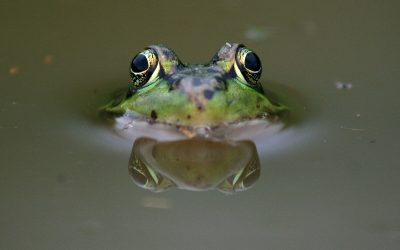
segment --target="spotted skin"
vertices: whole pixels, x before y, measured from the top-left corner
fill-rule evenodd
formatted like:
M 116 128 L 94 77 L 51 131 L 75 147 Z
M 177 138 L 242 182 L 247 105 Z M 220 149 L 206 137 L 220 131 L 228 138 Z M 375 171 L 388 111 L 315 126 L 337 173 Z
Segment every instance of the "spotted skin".
M 135 114 L 139 117 L 150 120 L 152 123 L 159 122 L 183 126 L 214 126 L 224 123 L 231 123 L 251 119 L 272 117 L 287 108 L 274 104 L 265 96 L 260 83 L 256 82 L 247 82 L 239 71 L 236 55 L 241 45 L 226 43 L 216 54 L 207 65 L 192 64 L 194 65 L 183 64 L 178 58 L 173 51 L 161 45 L 155 45 L 147 47 L 155 52 L 158 58 L 158 64 L 153 73 L 152 79 L 143 86 L 129 91 L 125 98 L 105 106 L 104 111 L 117 114 Z

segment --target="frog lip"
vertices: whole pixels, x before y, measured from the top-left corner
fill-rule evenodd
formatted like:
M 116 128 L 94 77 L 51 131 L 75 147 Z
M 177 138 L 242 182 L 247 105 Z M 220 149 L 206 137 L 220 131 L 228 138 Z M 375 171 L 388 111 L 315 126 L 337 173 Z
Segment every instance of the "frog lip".
M 134 140 L 138 138 L 138 135 L 145 137 L 157 138 L 160 140 L 175 140 L 195 137 L 212 138 L 216 140 L 227 140 L 252 139 L 256 140 L 260 134 L 267 135 L 272 135 L 285 128 L 283 121 L 274 121 L 264 118 L 239 120 L 234 122 L 215 125 L 179 125 L 158 121 L 152 123 L 144 117 L 130 111 L 129 113 L 117 118 L 116 119 L 116 130 L 122 137 L 129 138 L 129 140 Z

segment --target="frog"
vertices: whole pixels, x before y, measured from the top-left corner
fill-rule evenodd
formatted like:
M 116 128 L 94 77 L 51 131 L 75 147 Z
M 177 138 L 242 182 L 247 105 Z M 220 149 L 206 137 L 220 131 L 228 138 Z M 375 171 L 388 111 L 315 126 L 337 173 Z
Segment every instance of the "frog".
M 259 57 L 254 51 L 242 44 L 226 42 L 217 52 L 207 64 L 187 64 L 182 62 L 174 51 L 163 45 L 150 45 L 135 55 L 130 64 L 130 75 L 132 80 L 123 94 L 101 108 L 102 111 L 115 117 L 123 117 L 131 122 L 142 121 L 149 125 L 162 124 L 178 128 L 188 136 L 192 137 L 213 129 L 235 125 L 255 120 L 273 122 L 279 120 L 279 115 L 288 110 L 286 106 L 273 101 L 267 97 L 260 81 L 262 70 L 262 65 Z

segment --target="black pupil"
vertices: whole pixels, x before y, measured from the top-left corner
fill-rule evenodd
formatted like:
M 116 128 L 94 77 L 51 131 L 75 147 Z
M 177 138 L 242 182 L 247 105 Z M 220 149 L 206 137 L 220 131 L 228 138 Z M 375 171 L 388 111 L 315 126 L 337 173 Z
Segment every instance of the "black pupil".
M 260 60 L 256 54 L 252 52 L 250 52 L 246 54 L 245 61 L 245 67 L 250 70 L 253 71 L 259 71 L 261 67 L 261 63 Z
M 143 71 L 147 69 L 148 67 L 148 61 L 146 56 L 140 53 L 141 54 L 136 55 L 133 59 L 131 64 L 131 68 L 133 72 L 137 72 L 138 73 Z

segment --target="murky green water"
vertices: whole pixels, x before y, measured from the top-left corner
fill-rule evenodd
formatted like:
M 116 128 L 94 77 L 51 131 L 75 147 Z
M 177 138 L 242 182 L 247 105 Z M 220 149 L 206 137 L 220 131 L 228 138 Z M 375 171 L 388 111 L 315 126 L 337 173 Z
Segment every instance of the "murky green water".
M 400 171 L 398 158 L 400 117 L 397 110 L 400 103 L 398 96 L 400 75 L 398 57 L 400 50 L 398 3 L 394 1 L 301 1 L 224 1 L 178 2 L 166 1 L 162 3 L 147 1 L 108 2 L 104 1 L 3 1 L 0 8 L 0 183 L 0 249 L 397 249 L 400 243 Z M 265 88 L 270 88 L 292 103 L 299 103 L 295 110 L 302 119 L 299 124 L 258 147 L 262 166 L 260 179 L 251 190 L 230 196 L 217 192 L 191 192 L 174 189 L 165 193 L 155 194 L 137 187 L 131 182 L 127 169 L 130 144 L 116 139 L 103 127 L 93 122 L 98 104 L 112 91 L 125 86 L 129 80 L 128 67 L 131 57 L 148 44 L 163 43 L 174 49 L 184 61 L 194 63 L 206 62 L 225 41 L 242 42 L 256 51 L 263 62 Z

